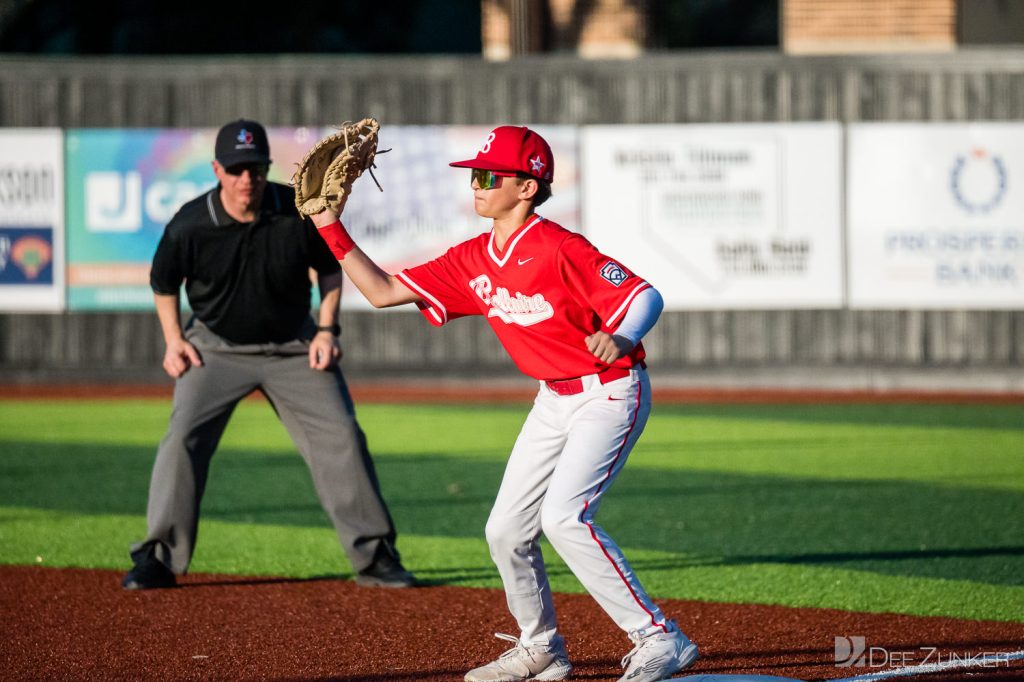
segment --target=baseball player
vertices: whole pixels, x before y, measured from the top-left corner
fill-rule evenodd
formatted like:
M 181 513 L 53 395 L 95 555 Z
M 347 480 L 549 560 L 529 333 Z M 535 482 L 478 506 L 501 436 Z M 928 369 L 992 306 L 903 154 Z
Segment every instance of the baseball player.
M 551 194 L 554 160 L 546 140 L 527 127 L 501 126 L 492 131 L 474 158 L 449 165 L 470 168 L 475 211 L 494 222 L 491 230 L 455 246 L 436 259 L 393 275 L 383 272 L 352 240 L 330 209 L 314 216 L 314 223 L 349 277 L 376 308 L 415 303 L 435 327 L 467 315 L 484 315 L 519 369 L 540 382 L 537 396 L 512 452 L 485 531 L 491 554 L 502 578 L 510 610 L 520 630 L 520 636 L 496 635 L 516 644 L 494 661 L 465 674 L 468 682 L 568 679 L 572 670 L 563 638 L 559 636 L 551 592 L 538 540 L 542 532 L 584 586 L 636 646 L 623 658 L 624 682 L 647 682 L 663 679 L 695 663 L 698 649 L 649 597 L 617 545 L 594 520 L 602 500 L 623 467 L 648 418 L 652 401 L 641 339 L 655 323 L 662 309 L 662 297 L 653 287 L 622 264 L 600 252 L 584 238 L 534 213 Z

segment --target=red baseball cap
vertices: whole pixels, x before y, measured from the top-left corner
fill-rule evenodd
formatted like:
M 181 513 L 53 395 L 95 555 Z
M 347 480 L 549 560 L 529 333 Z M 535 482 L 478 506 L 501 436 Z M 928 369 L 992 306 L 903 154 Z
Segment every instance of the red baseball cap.
M 554 162 L 550 146 L 540 135 L 524 126 L 499 126 L 492 131 L 474 159 L 449 163 L 453 167 L 462 167 L 510 173 L 524 173 L 540 180 L 551 181 L 553 177 Z

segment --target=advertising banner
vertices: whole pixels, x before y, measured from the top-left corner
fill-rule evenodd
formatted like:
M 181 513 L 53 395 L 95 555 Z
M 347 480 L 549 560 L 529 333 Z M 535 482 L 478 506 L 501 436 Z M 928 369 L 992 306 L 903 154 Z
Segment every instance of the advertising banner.
M 75 309 L 125 309 L 153 307 L 148 274 L 151 260 L 166 224 L 182 204 L 216 185 L 211 167 L 216 129 L 82 130 L 67 131 L 69 306 Z M 385 127 L 381 130 L 375 175 L 384 191 L 380 191 L 368 173 L 359 179 L 345 208 L 344 222 L 358 244 L 391 272 L 438 256 L 453 244 L 489 228 L 489 222 L 475 215 L 468 170 L 449 168 L 448 162 L 473 157 L 491 129 L 487 127 Z M 546 216 L 572 229 L 579 224 L 579 205 L 576 128 L 571 126 L 537 128 L 551 142 L 556 158 L 554 196 L 544 207 Z M 322 137 L 334 131 L 330 128 L 268 128 L 272 161 L 270 180 L 287 184 L 299 160 Z M 354 286 L 346 286 L 342 307 L 369 307 Z
M 217 129 L 188 130 L 174 129 L 71 129 L 66 135 L 68 242 L 68 302 L 71 309 L 129 309 L 152 308 L 153 300 L 149 282 L 150 263 L 165 226 L 180 206 L 216 184 L 211 165 Z M 273 160 L 269 179 L 287 183 L 296 163 L 324 132 L 318 129 L 269 128 L 268 132 Z
M 0 130 L 0 311 L 60 311 L 64 305 L 64 197 L 63 138 L 60 129 L 9 129 Z
M 586 234 L 600 248 L 615 256 L 659 288 L 669 309 L 748 309 L 834 307 L 842 305 L 841 236 L 841 127 L 836 123 L 793 124 L 657 125 L 633 127 L 626 136 L 621 126 L 586 126 L 582 132 L 583 216 Z
M 858 124 L 849 126 L 848 177 L 848 237 L 851 308 L 1024 309 L 1024 123 L 915 124 Z

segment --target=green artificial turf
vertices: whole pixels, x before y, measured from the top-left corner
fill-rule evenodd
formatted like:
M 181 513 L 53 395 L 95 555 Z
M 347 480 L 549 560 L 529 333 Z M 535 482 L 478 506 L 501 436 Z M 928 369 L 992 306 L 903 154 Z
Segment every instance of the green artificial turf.
M 646 431 L 597 518 L 622 547 L 649 591 L 659 597 L 766 603 L 1024 621 L 1024 405 L 889 405 L 657 406 Z M 146 497 L 153 454 L 168 420 L 169 403 L 160 399 L 43 402 L 0 401 L 0 563 L 127 569 L 129 543 L 144 537 Z M 405 563 L 422 578 L 441 584 L 500 587 L 482 532 L 510 448 L 529 406 L 360 405 L 358 416 L 370 440 L 382 486 L 398 528 Z M 312 488 L 308 472 L 268 406 L 248 400 L 238 408 L 213 463 L 192 571 L 304 577 L 351 574 Z M 544 547 L 556 591 L 582 589 L 549 547 Z

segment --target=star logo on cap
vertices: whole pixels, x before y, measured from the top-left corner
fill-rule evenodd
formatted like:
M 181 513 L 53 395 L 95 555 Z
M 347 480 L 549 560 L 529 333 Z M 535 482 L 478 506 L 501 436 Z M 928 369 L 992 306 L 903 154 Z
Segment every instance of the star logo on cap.
M 253 144 L 253 134 L 249 131 L 243 128 L 239 132 L 237 139 L 238 142 L 244 144 Z
M 533 173 L 540 174 L 543 170 L 546 164 L 542 161 L 539 155 L 529 160 L 530 165 Z

